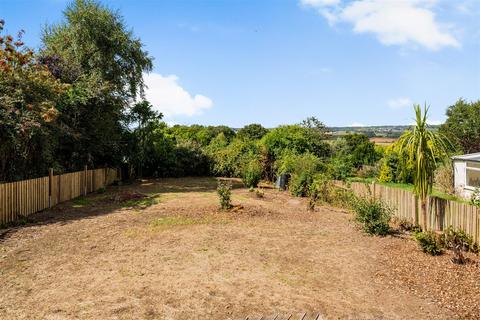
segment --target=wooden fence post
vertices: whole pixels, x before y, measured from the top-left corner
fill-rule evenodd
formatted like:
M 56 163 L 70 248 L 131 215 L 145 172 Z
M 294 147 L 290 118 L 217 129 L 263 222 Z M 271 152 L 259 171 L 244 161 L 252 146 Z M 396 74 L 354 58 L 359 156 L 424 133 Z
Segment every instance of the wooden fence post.
M 88 184 L 87 173 L 88 175 L 87 165 L 85 165 L 84 168 L 84 196 L 88 195 L 87 194 L 87 182 Z
M 52 206 L 52 199 L 53 181 L 53 168 L 49 168 L 49 208 L 53 207 Z

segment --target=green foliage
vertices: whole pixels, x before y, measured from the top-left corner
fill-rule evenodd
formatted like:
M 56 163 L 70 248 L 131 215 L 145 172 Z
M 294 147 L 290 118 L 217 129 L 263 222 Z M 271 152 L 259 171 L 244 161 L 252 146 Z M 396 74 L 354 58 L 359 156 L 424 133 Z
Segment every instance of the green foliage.
M 207 148 L 207 152 L 212 160 L 212 173 L 217 176 L 234 177 L 242 177 L 244 173 L 243 168 L 254 159 L 258 158 L 258 146 L 252 141 L 246 141 L 238 139 L 234 139 L 230 144 L 225 140 L 223 134 L 219 134 Z
M 389 224 L 392 214 L 392 209 L 387 204 L 380 200 L 370 197 L 358 197 L 353 204 L 353 208 L 355 212 L 355 220 L 362 225 L 363 229 L 367 234 L 385 236 L 390 232 L 390 228 Z
M 349 158 L 350 162 L 354 167 L 358 168 L 363 165 L 373 165 L 377 161 L 379 156 L 376 151 L 374 143 L 370 142 L 369 137 L 363 134 L 359 134 L 355 133 L 346 135 L 344 139 L 346 143 L 345 147 L 342 151 L 343 155 Z
M 477 187 L 472 194 L 470 200 L 470 204 L 476 206 L 476 207 L 480 207 L 480 188 Z
M 262 138 L 268 131 L 268 130 L 259 124 L 249 124 L 240 129 L 237 133 L 237 137 L 240 139 L 245 140 L 258 140 Z
M 46 67 L 42 66 L 34 55 L 33 51 L 24 46 L 22 39 L 23 32 L 20 32 L 16 39 L 9 35 L 3 35 L 4 22 L 0 19 L 0 157 L 0 181 L 6 181 L 24 179 L 45 174 L 49 165 L 52 166 L 55 153 L 53 149 L 50 134 L 52 123 L 58 116 L 58 103 L 69 87 L 56 79 Z
M 316 129 L 305 127 L 298 125 L 287 125 L 285 126 L 280 126 L 271 130 L 263 137 L 261 142 L 275 159 L 279 159 L 287 152 L 304 153 L 308 152 L 313 154 L 318 157 L 327 157 L 330 153 L 330 147 L 324 140 L 325 138 L 324 133 Z
M 450 149 L 450 145 L 445 136 L 437 132 L 429 130 L 427 122 L 428 111 L 428 107 L 424 107 L 423 114 L 419 105 L 415 105 L 414 108 L 416 116 L 416 124 L 413 129 L 405 132 L 398 141 L 399 145 L 399 154 L 405 157 L 413 167 L 414 187 L 415 194 L 420 198 L 423 218 L 424 223 L 426 223 L 426 202 L 427 196 L 431 193 L 433 184 L 434 174 L 437 167 L 437 159 L 443 161 L 448 157 L 448 153 Z M 426 231 L 426 224 L 424 228 Z
M 478 254 L 480 250 L 479 246 L 476 244 L 472 236 L 468 235 L 464 230 L 460 229 L 456 229 L 452 226 L 450 226 L 443 232 L 443 242 L 446 248 L 454 249 L 457 248 L 465 252 L 472 252 Z
M 309 188 L 314 179 L 315 174 L 320 171 L 323 166 L 319 158 L 310 153 L 299 154 L 293 153 L 286 153 L 275 165 L 278 167 L 277 174 L 289 174 L 290 176 L 288 187 L 291 194 L 297 196 L 307 196 Z
M 218 183 L 217 189 L 217 193 L 219 197 L 220 205 L 221 209 L 226 210 L 227 210 L 232 208 L 231 199 L 231 195 L 232 185 L 230 181 L 226 180 L 219 180 Z
M 262 177 L 262 168 L 260 163 L 257 158 L 249 161 L 245 164 L 244 165 L 242 169 L 242 180 L 246 187 L 253 188 L 257 187 L 257 186 L 260 181 Z
M 463 153 L 469 153 L 480 152 L 480 130 L 477 129 L 480 128 L 480 100 L 468 102 L 460 98 L 456 103 L 448 108 L 446 112 L 447 119 L 444 124 L 440 126 L 440 132 L 447 136 L 450 140 L 457 148 L 457 150 Z
M 438 236 L 438 235 L 431 231 L 423 232 L 419 231 L 414 233 L 413 236 L 421 248 L 423 252 L 427 253 L 434 256 L 439 255 L 443 252 L 443 250 L 441 242 Z

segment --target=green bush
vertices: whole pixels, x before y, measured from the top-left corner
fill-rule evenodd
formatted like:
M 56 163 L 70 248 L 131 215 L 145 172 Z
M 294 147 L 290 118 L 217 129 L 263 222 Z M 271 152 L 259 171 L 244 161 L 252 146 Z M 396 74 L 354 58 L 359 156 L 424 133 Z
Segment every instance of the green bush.
M 423 252 L 427 253 L 434 256 L 437 255 L 441 254 L 443 250 L 442 245 L 442 244 L 439 238 L 434 232 L 430 231 L 423 232 L 419 231 L 414 233 L 413 236 L 421 248 Z
M 363 230 L 368 234 L 384 236 L 390 232 L 390 228 L 389 224 L 392 213 L 392 209 L 387 204 L 380 200 L 370 197 L 358 197 L 353 204 L 353 208 L 356 214 L 355 216 L 355 220 L 362 225 Z
M 480 207 L 480 188 L 477 187 L 472 194 L 470 201 L 471 204 L 475 206 Z
M 301 196 L 303 197 L 308 195 L 310 186 L 314 180 L 314 176 L 320 171 L 322 171 L 322 163 L 319 158 L 312 154 L 308 153 L 301 154 L 287 153 L 276 163 L 277 169 L 277 174 L 289 174 L 290 176 L 288 187 L 291 194 L 295 196 Z
M 243 167 L 242 174 L 242 180 L 246 187 L 251 188 L 256 188 L 261 179 L 262 175 L 262 167 L 260 163 L 257 159 L 253 159 L 255 160 L 248 161 Z
M 226 180 L 219 180 L 218 183 L 217 189 L 217 193 L 219 197 L 220 205 L 221 209 L 228 210 L 228 209 L 232 208 L 231 199 L 231 195 L 232 185 L 230 181 Z
M 452 226 L 450 226 L 443 232 L 443 244 L 448 248 L 453 249 L 454 247 L 458 247 L 463 251 L 468 252 L 469 251 L 478 254 L 480 250 L 479 246 L 475 242 L 472 236 L 468 235 L 465 231 L 460 229 L 456 229 Z

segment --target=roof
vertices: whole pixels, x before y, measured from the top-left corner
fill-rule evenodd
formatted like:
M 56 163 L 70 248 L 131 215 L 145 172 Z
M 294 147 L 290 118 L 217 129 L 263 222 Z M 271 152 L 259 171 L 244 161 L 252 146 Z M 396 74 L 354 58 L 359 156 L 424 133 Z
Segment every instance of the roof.
M 479 153 L 475 153 L 462 155 L 454 156 L 451 158 L 454 160 L 459 160 L 480 162 L 480 151 Z

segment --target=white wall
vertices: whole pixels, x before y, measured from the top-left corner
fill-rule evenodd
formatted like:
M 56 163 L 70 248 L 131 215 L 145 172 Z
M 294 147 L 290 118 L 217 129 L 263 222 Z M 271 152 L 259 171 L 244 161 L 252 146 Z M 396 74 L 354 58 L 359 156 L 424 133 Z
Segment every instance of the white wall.
M 460 196 L 466 198 L 470 198 L 473 192 L 470 190 L 465 189 L 466 177 L 466 161 L 462 160 L 455 160 L 453 161 L 454 171 L 454 180 L 455 192 Z

